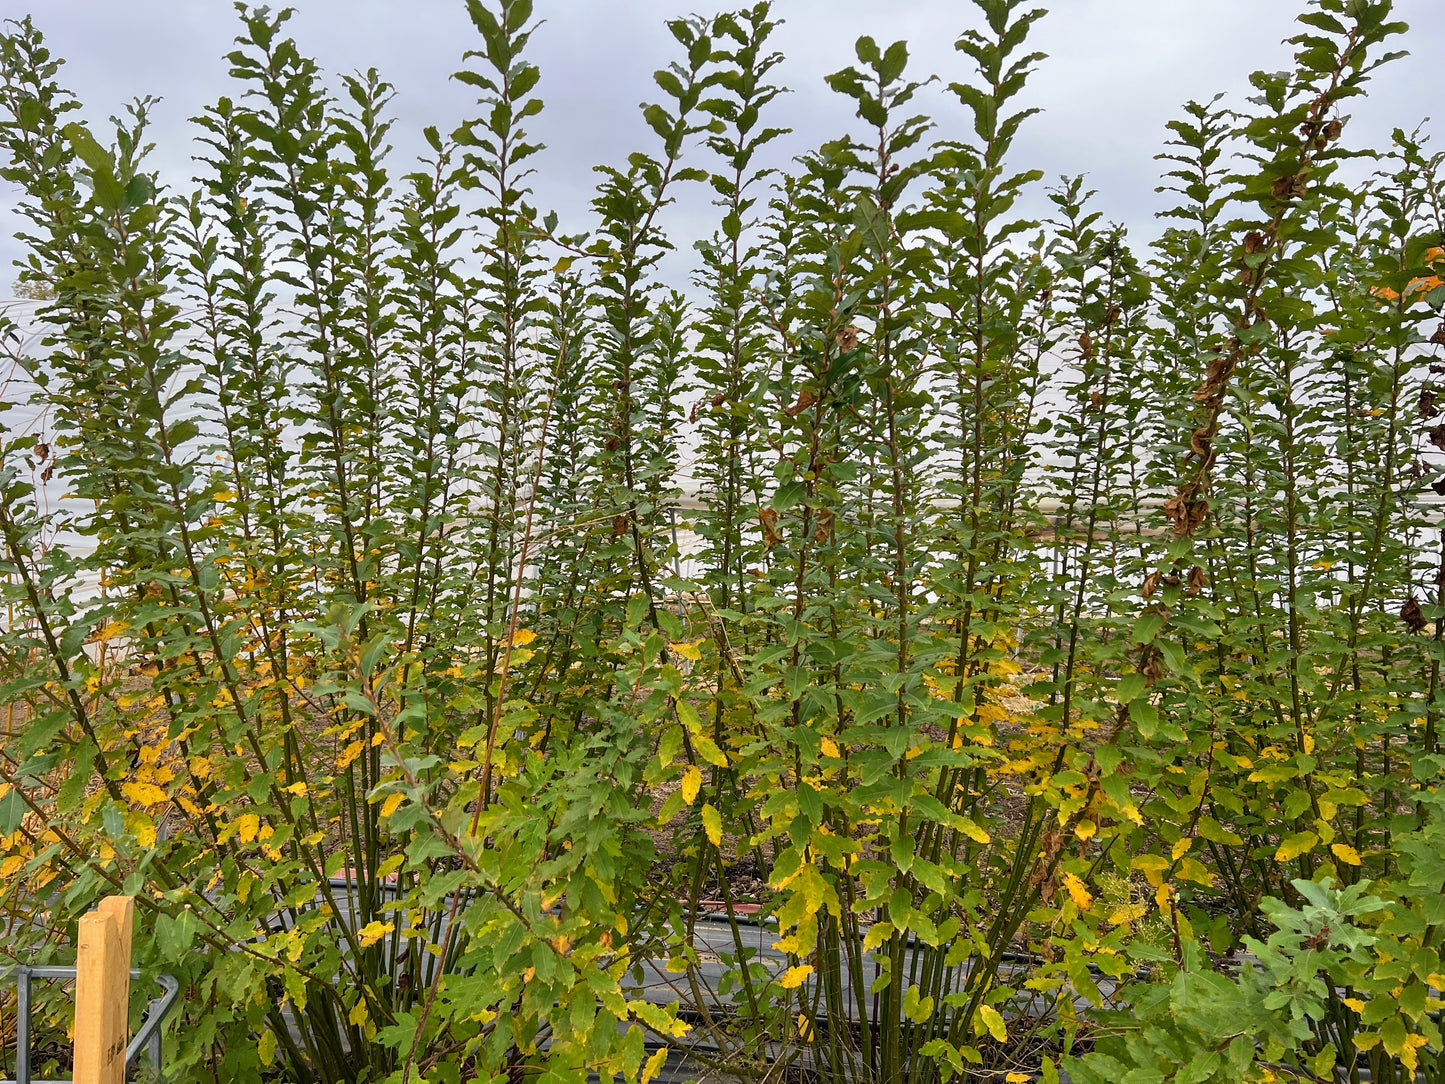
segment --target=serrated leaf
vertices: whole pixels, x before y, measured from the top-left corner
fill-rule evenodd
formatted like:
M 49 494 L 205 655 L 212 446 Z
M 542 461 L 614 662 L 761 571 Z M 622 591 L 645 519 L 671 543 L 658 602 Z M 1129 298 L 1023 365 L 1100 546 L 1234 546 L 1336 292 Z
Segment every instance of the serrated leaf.
M 693 765 L 686 770 L 680 782 L 680 791 L 686 804 L 690 806 L 696 798 L 702 784 L 702 774 L 697 766 Z
M 1285 838 L 1280 844 L 1275 854 L 1275 860 L 1281 862 L 1289 862 L 1310 851 L 1319 843 L 1319 836 L 1313 832 L 1300 832 Z
M 990 1005 L 981 1005 L 978 1010 L 978 1019 L 975 1023 L 975 1030 L 981 1033 L 985 1031 L 999 1042 L 1004 1042 L 1008 1039 L 1006 1024 L 1000 1012 L 994 1007 Z
M 708 802 L 702 807 L 701 818 L 705 833 L 709 841 L 715 846 L 719 846 L 722 841 L 722 829 L 720 813 Z

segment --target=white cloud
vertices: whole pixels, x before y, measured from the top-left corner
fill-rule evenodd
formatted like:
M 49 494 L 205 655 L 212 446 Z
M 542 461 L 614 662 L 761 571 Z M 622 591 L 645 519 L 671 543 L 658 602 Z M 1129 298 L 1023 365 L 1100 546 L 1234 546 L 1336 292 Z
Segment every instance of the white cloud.
M 1242 96 L 1249 70 L 1287 67 L 1296 4 L 1290 0 L 1055 0 L 1054 11 L 1039 25 L 1034 46 L 1050 54 L 1028 90 L 1028 103 L 1046 110 L 1026 126 L 1015 151 L 1017 166 L 1042 168 L 1049 177 L 1086 171 L 1107 216 L 1150 235 L 1164 125 L 1188 98 L 1206 99 L 1221 89 Z M 537 0 L 538 14 L 547 20 L 533 42 L 548 108 L 534 126 L 550 150 L 538 161 L 537 198 L 575 223 L 585 215 L 596 162 L 619 162 L 633 149 L 652 145 L 635 106 L 655 94 L 650 73 L 670 60 L 675 46 L 662 21 L 694 6 L 667 0 Z M 68 59 L 62 78 L 79 93 L 91 121 L 101 122 L 134 95 L 157 94 L 165 99 L 156 113 L 157 159 L 168 182 L 183 185 L 190 177 L 187 117 L 229 89 L 223 58 L 238 28 L 230 3 L 219 0 L 35 0 L 34 14 L 55 53 Z M 293 0 L 292 34 L 331 72 L 375 67 L 396 86 L 398 174 L 420 146 L 413 133 L 429 122 L 446 127 L 467 114 L 473 95 L 448 77 L 475 39 L 461 0 Z M 779 100 L 775 122 L 795 127 L 788 154 L 840 134 L 852 124 L 849 105 L 822 85 L 823 76 L 853 61 L 852 41 L 865 32 L 884 42 L 906 38 L 919 74 L 938 73 L 945 82 L 970 74 L 952 44 L 974 9 L 956 0 L 776 0 L 775 12 L 787 21 L 775 40 L 790 59 L 779 74 L 795 91 Z M 1371 101 L 1357 107 L 1353 138 L 1382 143 L 1393 126 L 1414 127 L 1435 96 L 1433 60 L 1445 47 L 1445 5 L 1436 0 L 1400 0 L 1399 15 L 1416 25 L 1404 45 L 1414 54 L 1378 73 Z M 922 101 L 937 114 L 942 134 L 962 130 L 966 115 L 940 87 Z M 702 225 L 706 196 L 683 201 L 674 216 L 681 242 Z M 1 283 L 19 250 L 8 238 L 0 242 Z M 14 215 L 2 215 L 0 229 L 13 231 Z

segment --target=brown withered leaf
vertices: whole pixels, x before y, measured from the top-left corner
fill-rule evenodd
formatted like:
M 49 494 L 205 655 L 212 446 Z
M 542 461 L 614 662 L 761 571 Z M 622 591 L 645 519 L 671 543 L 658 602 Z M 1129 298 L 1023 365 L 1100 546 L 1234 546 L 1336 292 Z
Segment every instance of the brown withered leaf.
M 725 393 L 720 391 L 714 395 L 710 401 L 710 405 L 715 409 L 723 404 L 726 398 Z
M 52 447 L 47 442 L 40 442 L 35 445 L 35 453 L 38 462 L 44 462 L 49 456 Z
M 1087 330 L 1079 336 L 1078 343 L 1082 357 L 1087 360 L 1093 358 L 1094 354 L 1093 339 Z
M 1402 607 L 1400 616 L 1410 630 L 1415 633 L 1420 633 L 1426 628 L 1427 623 L 1418 600 L 1413 594 Z
M 1276 178 L 1272 185 L 1272 193 L 1276 199 L 1285 200 L 1303 197 L 1307 190 L 1306 179 L 1301 175 L 1289 175 Z
M 1326 140 L 1331 141 L 1339 139 L 1342 133 L 1343 127 L 1342 121 L 1338 118 L 1333 118 L 1324 127 L 1322 134 Z
M 1213 454 L 1212 435 L 1209 427 L 1201 427 L 1194 430 L 1191 435 L 1190 452 L 1202 460 L 1209 461 Z
M 1439 412 L 1436 392 L 1430 389 L 1423 389 L 1420 396 L 1419 409 L 1421 417 L 1427 419 L 1435 417 Z
M 1166 675 L 1162 651 L 1156 644 L 1141 645 L 1136 663 L 1136 669 L 1145 679 L 1147 684 L 1152 687 Z
M 765 546 L 770 549 L 779 544 L 783 540 L 777 530 L 778 514 L 775 509 L 764 507 L 759 510 L 759 519 L 763 530 Z
M 627 514 L 622 514 L 615 517 L 612 526 L 612 537 L 615 538 L 619 537 L 627 531 L 629 520 Z
M 47 465 L 41 476 L 41 482 L 47 482 L 51 481 L 54 475 L 54 464 L 52 463 Z
M 1442 322 L 1433 333 L 1429 340 L 1432 344 L 1439 345 L 1445 345 L 1445 322 Z M 1436 367 L 1431 365 L 1431 372 L 1436 371 Z
M 838 331 L 836 340 L 839 349 L 844 352 L 852 351 L 858 345 L 859 332 L 856 327 L 848 326 Z
M 1243 247 L 1246 254 L 1253 254 L 1258 252 L 1264 247 L 1266 239 L 1264 235 L 1257 231 L 1251 231 L 1245 235 L 1243 242 Z
M 1103 396 L 1101 392 L 1096 390 L 1090 392 L 1090 410 L 1096 412 L 1102 409 L 1104 402 Z
M 1104 316 L 1104 325 L 1109 328 L 1116 323 L 1122 314 L 1122 307 L 1115 303 L 1109 305 Z
M 1445 497 L 1445 477 L 1443 477 L 1430 485 L 1432 489 L 1439 496 Z
M 1428 438 L 1431 444 L 1438 448 L 1445 450 L 1445 423 L 1431 428 L 1428 433 Z
M 836 516 L 832 509 L 825 508 L 819 512 L 817 524 L 814 531 L 814 540 L 825 545 L 833 538 Z
M 789 417 L 795 418 L 804 411 L 815 404 L 817 402 L 817 398 L 812 391 L 805 389 L 800 395 L 798 400 L 793 406 L 788 408 L 785 412 Z
M 1163 507 L 1166 515 L 1172 524 L 1175 536 L 1180 538 L 1192 536 L 1208 517 L 1209 506 L 1206 500 L 1192 498 L 1179 494 L 1166 500 Z
M 1062 830 L 1057 826 L 1052 826 L 1042 836 L 1040 840 L 1041 859 L 1046 863 L 1052 863 L 1062 850 L 1065 842 L 1065 836 Z
M 1162 574 L 1157 570 L 1149 573 L 1144 579 L 1140 592 L 1143 599 L 1151 599 L 1157 591 L 1162 581 Z
M 1201 593 L 1206 585 L 1206 575 L 1203 566 L 1195 565 L 1189 572 L 1187 592 L 1188 596 L 1195 597 Z
M 1208 401 L 1220 393 L 1233 371 L 1234 363 L 1232 356 L 1217 353 L 1208 360 L 1206 375 L 1206 381 L 1193 395 L 1194 400 L 1200 402 Z

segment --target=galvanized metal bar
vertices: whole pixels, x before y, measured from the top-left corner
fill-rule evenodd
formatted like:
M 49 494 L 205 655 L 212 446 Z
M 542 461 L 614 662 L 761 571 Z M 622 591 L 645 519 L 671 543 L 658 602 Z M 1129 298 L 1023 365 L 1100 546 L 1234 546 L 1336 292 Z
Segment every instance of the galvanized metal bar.
M 162 1067 L 161 1026 L 179 997 L 179 983 L 174 977 L 167 974 L 157 974 L 154 979 L 163 989 L 162 995 L 149 1002 L 144 1020 L 127 1047 L 126 1062 L 128 1068 L 132 1068 L 137 1064 L 141 1051 L 145 1050 L 154 1069 L 159 1073 Z M 139 978 L 141 973 L 137 970 L 132 970 L 132 978 Z
M 31 1084 L 30 1049 L 30 1016 L 31 974 L 28 968 L 22 966 L 17 969 L 17 1018 L 16 1041 L 17 1045 L 16 1062 L 17 1084 Z
M 30 1017 L 33 979 L 70 981 L 77 977 L 77 969 L 73 967 L 17 965 L 10 969 L 17 982 L 17 1048 L 15 1080 L 0 1080 L 0 1084 L 71 1084 L 71 1082 L 36 1081 L 31 1078 Z M 162 1025 L 179 998 L 179 983 L 172 975 L 158 974 L 153 978 L 162 989 L 160 996 L 150 1000 L 140 1028 L 127 1046 L 125 1059 L 127 1070 L 135 1067 L 143 1050 L 158 1075 L 163 1068 Z M 132 980 L 141 978 L 140 969 L 129 969 Z

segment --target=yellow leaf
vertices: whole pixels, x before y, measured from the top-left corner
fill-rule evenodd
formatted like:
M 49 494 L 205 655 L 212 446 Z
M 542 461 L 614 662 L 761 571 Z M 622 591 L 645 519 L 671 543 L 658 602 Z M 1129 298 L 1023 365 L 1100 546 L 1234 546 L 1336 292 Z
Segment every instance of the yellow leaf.
M 683 642 L 671 644 L 671 649 L 681 657 L 695 662 L 701 660 L 701 652 L 698 645 L 701 641 Z
M 715 846 L 720 846 L 722 839 L 722 831 L 720 813 L 708 802 L 702 807 L 701 816 L 705 832 L 710 842 Z
M 863 948 L 865 952 L 875 949 L 884 943 L 895 932 L 892 923 L 882 922 L 873 925 L 869 928 L 864 940 Z
M 1302 832 L 1288 837 L 1282 841 L 1275 855 L 1275 859 L 1280 862 L 1288 862 L 1313 849 L 1319 841 L 1317 834 L 1312 832 Z
M 1007 1041 L 1007 1029 L 1002 1016 L 995 1007 L 983 1004 L 979 1009 L 979 1016 L 981 1024 L 994 1039 L 1000 1042 Z M 974 1029 L 979 1030 L 978 1022 Z
M 155 824 L 143 814 L 136 814 L 137 822 L 131 826 L 137 842 L 141 847 L 148 848 L 154 846 L 158 833 Z
M 301 781 L 293 784 L 286 788 L 286 792 L 296 796 L 305 796 L 308 792 L 308 783 Z
M 839 747 L 831 737 L 824 736 L 821 740 L 821 749 L 824 756 L 831 758 L 840 758 L 841 755 Z
M 360 755 L 365 747 L 365 742 L 361 740 L 356 740 L 351 742 L 337 759 L 336 766 L 338 770 L 343 770 L 350 766 Z
M 1192 846 L 1192 837 L 1186 837 L 1180 839 L 1173 845 L 1171 857 L 1174 861 L 1178 861 L 1182 857 L 1189 852 Z
M 1417 1050 L 1428 1043 L 1423 1035 L 1407 1033 L 1403 1023 L 1398 1017 L 1386 1022 L 1380 1030 L 1384 1048 L 1389 1054 L 1400 1059 L 1410 1074 L 1406 1079 L 1413 1079 L 1418 1067 Z
M 1341 1001 L 1345 1006 L 1357 1013 L 1363 1013 L 1365 1010 L 1365 1002 L 1357 998 L 1342 998 Z
M 272 1065 L 275 1059 L 276 1045 L 276 1037 L 274 1031 L 267 1029 L 258 1043 L 257 1050 L 258 1056 L 264 1066 L 268 1067 Z
M 706 735 L 695 733 L 692 737 L 694 748 L 699 756 L 704 760 L 718 767 L 725 768 L 729 766 L 725 755 L 711 738 Z
M 0 863 L 0 880 L 7 880 L 25 866 L 26 860 L 24 856 L 20 855 L 11 855 L 6 858 L 3 863 Z
M 1119 906 L 1111 911 L 1107 919 L 1110 925 L 1119 926 L 1134 922 L 1144 917 L 1148 910 L 1147 905 L 1142 903 Z
M 1411 1034 L 1406 1037 L 1405 1047 L 1400 1056 L 1402 1062 L 1410 1075 L 1409 1079 L 1414 1079 L 1418 1069 L 1418 1058 L 1417 1051 L 1428 1045 L 1428 1040 L 1424 1035 L 1416 1034 Z
M 666 1062 L 669 1051 L 667 1046 L 662 1046 L 650 1057 L 643 1067 L 640 1078 L 640 1084 L 649 1084 L 660 1073 Z
M 1352 846 L 1341 843 L 1333 843 L 1331 847 L 1331 851 L 1339 861 L 1348 865 L 1361 865 L 1362 860 L 1357 850 Z
M 806 1014 L 800 1013 L 797 1019 L 797 1027 L 800 1038 L 805 1042 L 809 1042 L 813 1041 L 815 1033 L 810 1021 L 807 1018 Z
M 162 803 L 168 800 L 167 792 L 152 784 L 131 782 L 122 784 L 122 792 L 129 799 L 139 805 L 148 806 Z
M 1144 872 L 1150 885 L 1158 888 L 1162 883 L 1162 873 L 1169 867 L 1170 862 L 1160 855 L 1146 853 L 1135 856 L 1131 861 L 1131 867 Z
M 349 1014 L 348 1019 L 351 1024 L 360 1027 L 364 1027 L 369 1021 L 369 1016 L 364 998 L 359 998 L 357 1003 L 353 1008 Z
M 1091 820 L 1085 819 L 1078 822 L 1074 829 L 1075 834 L 1080 840 L 1087 841 L 1097 834 L 1097 824 Z
M 527 629 L 519 629 L 511 636 L 510 643 L 512 647 L 523 647 L 536 640 L 536 633 Z
M 956 823 L 958 828 L 971 839 L 980 844 L 987 844 L 991 842 L 991 835 L 980 826 L 968 818 L 960 817 Z
M 1186 857 L 1180 862 L 1177 872 L 1178 878 L 1189 881 L 1209 887 L 1214 885 L 1214 875 L 1198 861 L 1191 857 Z
M 388 818 L 395 813 L 404 799 L 403 793 L 399 792 L 393 792 L 386 799 L 382 805 L 380 812 L 381 818 Z
M 1027 1074 L 1016 1072 L 1009 1072 L 1005 1078 L 1007 1084 L 1027 1084 L 1032 1078 Z
M 772 945 L 775 950 L 791 955 L 802 955 L 807 951 L 811 951 L 811 944 L 805 949 L 802 941 L 796 932 L 782 938 Z
M 248 844 L 256 838 L 259 830 L 259 816 L 253 813 L 241 816 L 237 821 L 237 832 L 243 844 Z
M 699 793 L 702 782 L 702 776 L 698 767 L 694 765 L 689 767 L 682 777 L 680 784 L 680 789 L 686 803 L 691 806 Z
M 375 920 L 359 929 L 356 933 L 363 947 L 368 947 L 375 944 L 395 929 L 394 923 L 383 923 L 378 920 Z
M 1064 884 L 1071 898 L 1080 911 L 1088 911 L 1092 907 L 1093 899 L 1083 881 L 1073 873 L 1065 872 L 1064 877 Z
M 126 622 L 110 622 L 98 633 L 97 640 L 102 644 L 106 643 L 112 639 L 123 635 L 128 630 L 129 626 Z
M 800 986 L 815 969 L 810 964 L 791 967 L 780 976 L 778 980 L 779 984 L 785 989 L 791 990 Z

